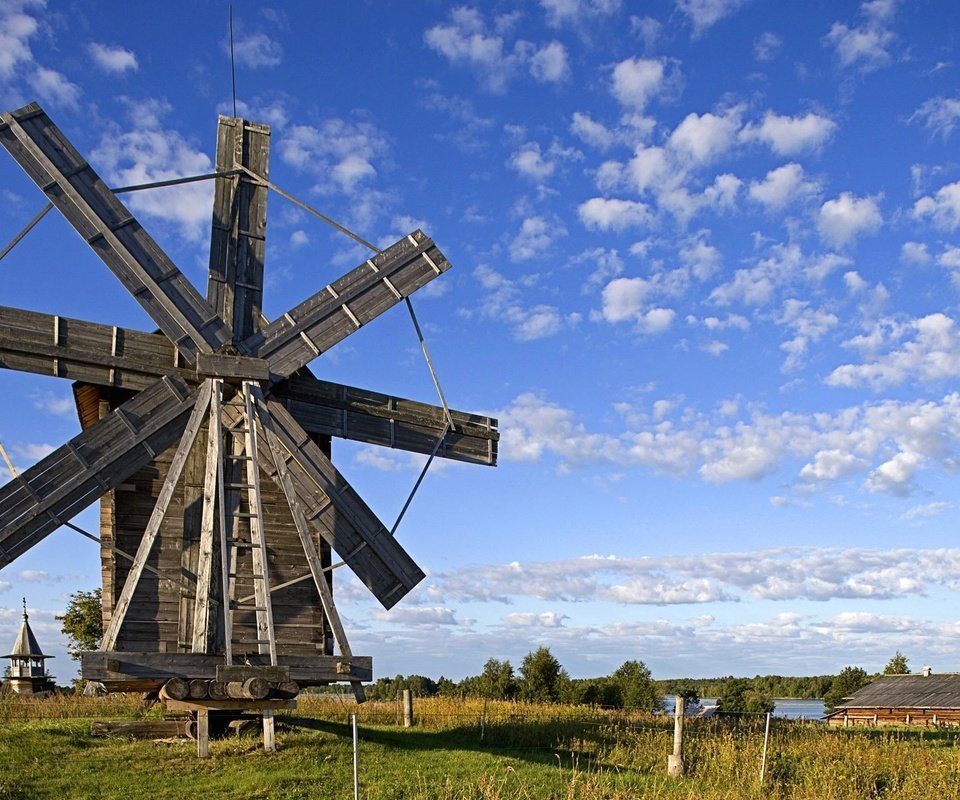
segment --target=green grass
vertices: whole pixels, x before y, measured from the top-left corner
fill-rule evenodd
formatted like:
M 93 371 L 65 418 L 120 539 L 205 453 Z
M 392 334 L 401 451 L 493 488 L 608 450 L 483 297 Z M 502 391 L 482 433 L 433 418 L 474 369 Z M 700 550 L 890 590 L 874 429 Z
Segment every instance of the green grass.
M 672 747 L 672 722 L 667 719 L 585 709 L 489 703 L 435 699 L 416 702 L 417 727 L 399 728 L 395 704 L 369 704 L 358 708 L 349 702 L 302 698 L 298 711 L 278 718 L 278 753 L 266 755 L 255 735 L 211 742 L 211 759 L 197 760 L 193 741 L 158 742 L 89 737 L 92 719 L 138 715 L 135 701 L 113 698 L 103 700 L 0 701 L 0 800 L 95 798 L 124 800 L 178 798 L 201 794 L 217 798 L 352 798 L 351 712 L 359 716 L 361 797 L 371 800 L 502 800 L 506 798 L 612 800 L 631 798 L 732 798 L 782 798 L 786 800 L 919 800 L 960 798 L 960 749 L 956 733 L 945 731 L 902 731 L 830 730 L 821 726 L 777 721 L 773 727 L 765 786 L 761 787 L 758 776 L 763 739 L 760 719 L 729 724 L 711 721 L 688 722 L 685 743 L 686 778 L 668 779 L 665 760 Z

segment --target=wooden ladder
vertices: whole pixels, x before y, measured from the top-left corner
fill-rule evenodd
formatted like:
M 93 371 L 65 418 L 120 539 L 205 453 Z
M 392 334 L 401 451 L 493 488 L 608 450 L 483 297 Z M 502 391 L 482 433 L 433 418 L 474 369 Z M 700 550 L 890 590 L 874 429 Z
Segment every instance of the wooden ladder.
M 269 655 L 271 666 L 277 666 L 277 651 L 269 581 L 268 558 L 265 538 L 258 463 L 254 401 L 251 382 L 244 381 L 240 392 L 224 406 L 234 409 L 234 424 L 225 427 L 232 441 L 224 453 L 225 490 L 229 492 L 225 542 L 229 545 L 229 556 L 227 569 L 229 600 L 225 605 L 225 635 L 228 641 L 228 663 L 232 663 L 239 646 L 256 645 L 257 653 Z M 238 611 L 254 611 L 256 619 L 256 633 L 253 639 L 237 638 L 234 613 Z M 244 577 L 252 578 L 253 597 L 237 598 L 237 581 Z M 239 572 L 240 552 L 243 548 L 250 551 L 251 574 L 243 575 Z M 250 538 L 243 538 L 241 534 L 244 521 Z

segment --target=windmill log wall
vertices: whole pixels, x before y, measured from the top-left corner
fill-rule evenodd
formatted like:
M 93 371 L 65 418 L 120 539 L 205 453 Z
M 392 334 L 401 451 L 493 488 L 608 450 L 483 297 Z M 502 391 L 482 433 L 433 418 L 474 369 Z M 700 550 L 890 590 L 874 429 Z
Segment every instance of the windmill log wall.
M 116 643 L 116 651 L 175 653 L 191 652 L 191 646 L 199 541 L 199 519 L 202 496 L 203 462 L 206 450 L 206 429 L 200 432 L 147 563 L 165 576 L 179 576 L 179 581 L 162 581 L 149 571 L 144 571 Z M 103 619 L 106 627 L 129 570 L 130 561 L 113 553 L 112 547 L 135 554 L 172 460 L 173 447 L 114 490 L 102 496 L 100 533 L 102 539 Z M 271 593 L 278 655 L 333 655 L 333 637 L 310 578 Z M 307 573 L 301 542 L 282 491 L 263 474 L 262 495 L 271 587 L 298 578 Z M 234 638 L 255 638 L 255 612 L 234 611 Z M 103 417 L 126 398 L 104 392 L 99 401 L 99 417 Z M 331 564 L 331 547 L 316 534 L 315 541 L 324 567 Z M 238 580 L 238 597 L 253 595 L 252 580 Z M 223 653 L 222 617 L 211 652 Z M 249 552 L 240 551 L 239 572 L 249 574 Z M 329 454 L 330 440 L 317 437 L 318 444 Z M 220 602 L 219 581 L 215 579 L 213 595 Z M 219 551 L 215 551 L 215 576 L 219 576 Z M 234 656 L 242 655 L 246 650 L 234 643 Z M 257 653 L 257 645 L 248 645 L 247 652 Z M 86 394 L 95 387 L 84 386 Z

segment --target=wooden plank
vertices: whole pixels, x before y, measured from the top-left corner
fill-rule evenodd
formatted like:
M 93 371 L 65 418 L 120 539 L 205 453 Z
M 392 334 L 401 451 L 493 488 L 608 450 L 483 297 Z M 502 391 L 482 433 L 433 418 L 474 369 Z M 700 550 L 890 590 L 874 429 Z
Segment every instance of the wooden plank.
M 192 370 L 177 369 L 177 350 L 163 334 L 151 334 L 63 317 L 0 306 L 0 367 L 82 381 L 103 386 L 132 389 L 146 388 L 160 377 L 177 372 L 187 380 L 196 380 Z
M 84 679 L 101 681 L 107 684 L 125 682 L 130 685 L 139 682 L 144 686 L 156 684 L 156 689 L 172 677 L 215 680 L 217 676 L 217 667 L 223 665 L 223 657 L 219 655 L 184 653 L 130 652 L 122 651 L 107 653 L 99 651 L 89 651 L 81 653 L 81 674 Z M 279 666 L 289 666 L 290 678 L 302 686 L 322 685 L 353 680 L 369 681 L 373 678 L 371 657 L 355 655 L 348 661 L 339 656 L 313 655 L 278 655 Z M 269 666 L 269 657 L 253 654 L 248 658 L 252 665 Z
M 268 189 L 245 175 L 216 178 L 207 297 L 211 305 L 232 328 L 235 341 L 242 341 L 259 329 L 261 315 Z M 266 179 L 269 169 L 270 127 L 236 118 L 221 116 L 218 123 L 216 166 L 217 172 L 229 172 L 241 166 Z
M 271 397 L 281 402 L 307 432 L 333 436 L 424 454 L 432 453 L 439 437 L 445 428 L 446 418 L 441 407 L 320 380 L 302 371 L 273 387 Z M 436 455 L 458 461 L 487 465 L 496 465 L 499 437 L 498 422 L 495 418 L 452 410 L 455 430 L 447 432 Z
M 100 645 L 100 650 L 109 651 L 114 649 L 119 631 L 135 592 L 148 556 L 151 550 L 193 443 L 204 417 L 209 410 L 211 388 L 209 382 L 205 382 L 198 393 L 195 404 L 174 457 L 132 565 L 127 575 L 123 589 L 115 605 L 111 619 L 103 635 Z
M 231 339 L 230 331 L 127 209 L 86 162 L 37 104 L 31 104 L 16 111 L 0 115 L 0 142 L 137 300 L 158 326 L 177 346 L 188 361 L 193 362 L 197 352 L 210 352 Z
M 264 410 L 272 417 L 273 429 L 285 453 L 286 466 L 306 517 L 385 607 L 390 608 L 425 577 L 423 572 L 317 446 L 280 404 L 268 399 Z M 269 446 L 265 446 L 259 451 L 267 470 L 273 478 L 277 471 L 269 452 Z
M 197 360 L 197 376 L 223 378 L 238 383 L 244 380 L 268 380 L 270 373 L 269 364 L 262 359 L 216 353 L 212 354 L 200 353 Z
M 213 398 L 219 398 L 220 387 L 209 381 L 210 389 L 207 444 L 203 484 L 202 507 L 196 588 L 192 632 L 192 652 L 209 652 L 211 627 L 211 588 L 213 569 L 216 499 L 218 480 L 221 470 L 221 434 L 219 414 L 219 405 Z
M 165 377 L 57 450 L 0 489 L 0 567 L 6 565 L 106 492 L 121 483 L 171 445 L 182 432 L 195 398 L 186 384 L 174 377 Z
M 388 248 L 286 313 L 262 330 L 243 342 L 241 349 L 268 360 L 275 380 L 289 376 L 337 343 L 449 268 L 449 263 L 433 242 L 418 230 Z
M 285 665 L 281 666 L 228 665 L 222 664 L 217 666 L 216 675 L 216 680 L 223 682 L 241 682 L 251 678 L 261 678 L 273 683 L 290 680 L 290 667 Z

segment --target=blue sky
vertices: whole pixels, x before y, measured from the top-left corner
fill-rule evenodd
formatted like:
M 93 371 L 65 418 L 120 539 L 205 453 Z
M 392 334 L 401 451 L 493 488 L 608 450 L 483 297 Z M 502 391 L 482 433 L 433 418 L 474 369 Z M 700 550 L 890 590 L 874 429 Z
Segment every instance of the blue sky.
M 550 0 L 454 5 L 420 2 L 234 3 L 237 112 L 272 126 L 271 180 L 379 245 L 422 226 L 454 266 L 413 299 L 450 405 L 499 417 L 503 436 L 497 469 L 435 463 L 396 535 L 429 577 L 391 612 L 384 612 L 348 574 L 337 574 L 336 592 L 354 651 L 375 656 L 375 672 L 465 676 L 493 657 L 519 662 L 530 649 L 546 644 L 574 677 L 609 673 L 626 659 L 643 659 L 657 676 L 832 673 L 851 663 L 878 671 L 898 648 L 918 667 L 960 671 L 960 549 L 956 544 L 960 424 L 958 300 L 960 285 L 960 103 L 956 38 L 960 8 L 945 0 L 777 3 L 771 0 Z M 0 0 L 0 96 L 4 110 L 37 100 L 106 179 L 116 186 L 210 171 L 218 113 L 232 113 L 226 3 L 151 5 Z M 151 321 L 65 223 L 51 215 L 0 264 L 2 304 L 152 331 Z M 15 636 L 22 594 L 58 676 L 71 671 L 54 619 L 71 591 L 97 585 L 97 548 L 64 529 L 0 572 L 0 643 Z M 356 245 L 274 195 L 270 200 L 265 311 L 274 318 L 367 257 Z M 408 317 L 397 307 L 311 365 L 320 377 L 430 402 L 437 399 Z M 22 469 L 79 431 L 68 383 L 4 371 L 0 439 Z M 205 287 L 211 186 L 197 184 L 130 196 L 129 205 L 196 286 Z M 389 527 L 397 516 L 422 464 L 420 457 L 336 441 L 333 460 Z M 1 239 L 7 242 L 42 205 L 41 195 L 10 158 L 0 153 Z M 95 507 L 78 518 L 94 530 Z

